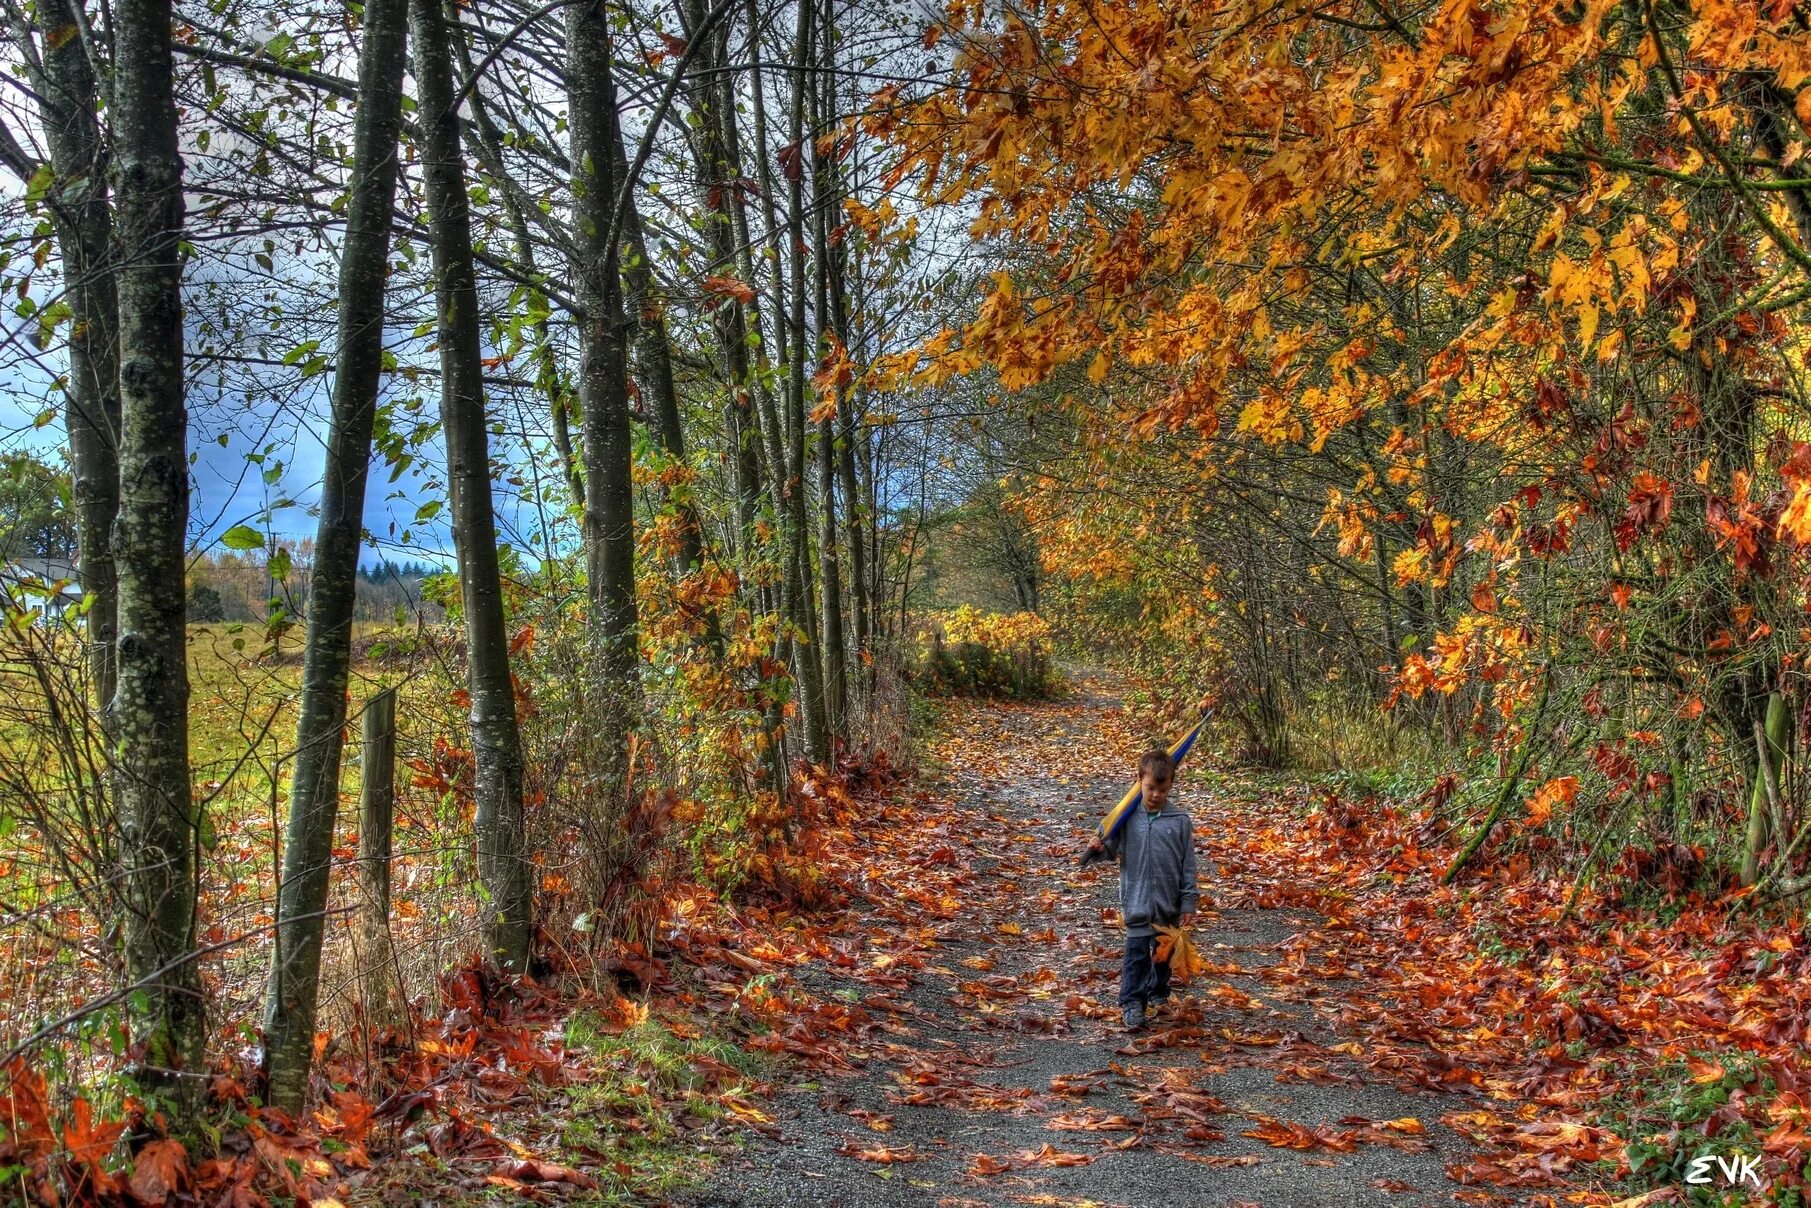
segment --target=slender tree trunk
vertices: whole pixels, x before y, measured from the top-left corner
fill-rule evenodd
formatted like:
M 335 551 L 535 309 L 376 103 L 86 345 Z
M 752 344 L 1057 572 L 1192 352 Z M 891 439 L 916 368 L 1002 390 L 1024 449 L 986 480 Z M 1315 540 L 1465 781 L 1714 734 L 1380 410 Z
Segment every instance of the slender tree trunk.
M 833 381 L 829 389 L 835 412 L 823 415 L 816 421 L 819 489 L 819 542 L 822 589 L 821 636 L 826 727 L 833 741 L 846 745 L 848 738 L 847 654 L 843 623 L 843 596 L 836 505 L 836 443 L 833 422 L 846 406 L 841 386 Z M 829 216 L 835 193 L 833 178 L 834 147 L 827 154 L 821 145 L 832 122 L 827 85 L 813 90 L 811 147 L 814 211 L 812 228 L 816 316 L 820 359 L 843 351 L 843 334 L 835 325 L 830 300 Z M 817 53 L 828 61 L 829 2 L 824 6 L 822 35 Z
M 634 198 L 635 182 L 628 178 L 629 166 L 620 122 L 613 122 L 613 177 L 622 196 L 621 269 L 625 289 L 624 317 L 632 337 L 633 359 L 644 396 L 644 404 L 664 453 L 677 466 L 687 466 L 685 438 L 674 377 L 671 346 L 665 316 L 665 299 L 658 292 L 649 258 L 643 222 Z M 678 548 L 674 557 L 674 571 L 681 578 L 700 568 L 703 557 L 702 526 L 688 486 L 678 491 L 662 487 L 662 498 L 675 510 L 679 523 Z M 607 74 L 600 82 L 613 114 L 617 106 L 613 77 Z
M 1752 762 L 1754 770 L 1749 811 L 1745 835 L 1741 882 L 1745 886 L 1753 886 L 1760 877 L 1760 856 L 1768 841 L 1774 812 L 1769 808 L 1777 794 L 1777 783 L 1784 763 L 1791 727 L 1791 713 L 1782 694 L 1776 691 L 1766 697 L 1764 723 L 1757 719 L 1755 726 L 1757 742 L 1750 744 L 1756 748 Z M 1778 841 L 1785 842 L 1782 834 Z
M 846 745 L 848 739 L 848 672 L 843 620 L 843 595 L 837 537 L 835 443 L 831 417 L 826 417 L 818 423 L 820 498 L 820 571 L 822 579 L 822 619 L 820 628 L 824 653 L 825 723 L 833 739 Z
M 781 497 L 789 480 L 785 449 L 785 433 L 767 378 L 767 372 L 788 364 L 788 347 L 784 261 L 781 255 L 778 212 L 774 199 L 777 187 L 767 155 L 768 143 L 763 75 L 759 70 L 751 72 L 754 166 L 759 178 L 764 226 L 762 246 L 771 270 L 773 305 L 772 341 L 770 346 L 758 301 L 748 303 L 749 326 L 762 337 L 756 397 L 764 440 L 762 444 L 775 519 L 783 524 L 785 508 Z M 739 196 L 735 208 L 744 277 L 758 292 L 760 279 L 754 261 L 755 242 Z M 727 143 L 740 180 L 744 163 L 737 126 L 732 114 L 726 120 Z M 747 17 L 752 31 L 760 29 L 760 17 L 754 0 L 749 0 Z
M 112 717 L 117 629 L 117 577 L 111 539 L 120 493 L 119 466 L 118 305 L 114 277 L 108 265 L 113 220 L 106 184 L 107 152 L 97 117 L 98 85 L 76 24 L 75 0 L 40 0 L 37 10 L 40 72 L 35 72 L 40 116 L 50 154 L 52 184 L 44 199 L 53 219 L 70 310 L 66 412 L 81 585 L 90 599 L 87 615 L 89 671 L 93 696 L 105 722 Z
M 267 993 L 264 1034 L 264 1058 L 270 1102 L 294 1114 L 305 1097 L 315 1029 L 324 921 L 340 792 L 342 740 L 346 719 L 353 616 L 371 447 L 381 380 L 387 268 L 394 208 L 403 80 L 405 72 L 408 0 L 369 0 L 364 11 L 359 92 L 345 238 L 340 261 L 338 334 L 332 420 L 328 431 L 309 605 L 294 769 L 278 897 L 276 947 Z
M 731 207 L 740 208 L 738 173 L 732 169 L 726 124 L 735 122 L 732 78 L 725 70 L 731 23 L 726 22 L 707 35 L 708 41 L 698 57 L 696 74 L 688 87 L 695 124 L 696 169 L 700 189 L 706 199 L 706 241 L 711 253 L 710 273 L 732 274 L 738 271 L 736 226 Z M 747 315 L 740 301 L 726 296 L 717 302 L 711 318 L 729 394 L 726 417 L 732 452 L 737 521 L 733 546 L 751 562 L 756 542 L 754 524 L 761 484 L 749 368 Z M 681 14 L 688 36 L 696 37 L 707 16 L 706 0 L 681 0 Z
M 733 77 L 721 69 L 728 62 L 729 26 L 716 34 L 694 95 L 703 112 L 699 142 L 701 182 L 713 217 L 709 234 L 715 272 L 734 269 L 751 290 L 748 300 L 725 299 L 713 317 L 730 389 L 729 414 L 735 473 L 741 570 L 756 608 L 770 615 L 780 606 L 766 572 L 770 564 L 757 519 L 765 491 L 774 514 L 779 512 L 769 492 L 780 479 L 773 472 L 780 449 L 771 419 L 773 410 L 766 387 L 755 380 L 749 343 L 762 331 L 757 275 L 742 182 L 744 178 Z M 767 778 L 772 791 L 783 794 L 787 781 L 782 705 L 764 694 L 763 713 Z M 707 13 L 703 0 L 684 0 L 688 31 L 699 29 Z M 763 454 L 767 456 L 767 473 L 763 473 Z
M 601 5 L 580 2 L 566 9 L 572 188 L 580 257 L 573 267 L 581 302 L 579 394 L 584 426 L 587 505 L 584 516 L 592 627 L 600 658 L 598 705 L 605 713 L 605 777 L 613 786 L 626 783 L 629 737 L 639 705 L 638 621 L 634 591 L 634 539 L 631 431 L 627 390 L 626 351 L 618 240 L 611 236 L 618 200 L 616 115 L 612 99 L 612 43 Z
M 407 1005 L 398 976 L 396 955 L 390 924 L 396 734 L 396 689 L 387 687 L 368 700 L 362 718 L 358 877 L 359 889 L 360 970 L 366 1019 L 375 1032 L 397 1025 L 407 1019 Z
M 844 504 L 843 517 L 850 565 L 848 609 L 852 624 L 854 674 L 850 678 L 864 696 L 871 687 L 866 670 L 871 667 L 871 604 L 861 502 L 862 494 L 857 475 L 855 447 L 863 432 L 859 415 L 859 396 L 854 389 L 844 395 L 839 413 L 839 436 L 835 443 Z M 831 311 L 835 326 L 852 359 L 855 355 L 846 290 L 847 263 L 841 245 L 832 250 L 830 269 Z
M 805 370 L 808 347 L 805 311 L 805 239 L 803 223 L 803 186 L 805 147 L 805 95 L 809 84 L 805 67 L 810 62 L 815 9 L 809 0 L 799 0 L 793 61 L 795 65 L 789 126 L 790 142 L 782 165 L 787 181 L 787 254 L 776 261 L 791 266 L 786 432 L 788 444 L 784 494 L 791 545 L 788 574 L 791 618 L 804 643 L 794 640 L 793 668 L 801 686 L 800 701 L 807 757 L 815 764 L 827 765 L 832 753 L 809 551 L 809 511 L 807 506 Z
M 522 759 L 513 688 L 492 496 L 479 317 L 469 206 L 448 35 L 439 0 L 410 0 L 423 133 L 423 176 L 433 248 L 442 372 L 441 410 L 468 651 L 468 680 L 476 773 L 475 810 L 479 876 L 486 898 L 483 911 L 485 951 L 504 970 L 525 971 L 530 952 L 534 872 L 525 849 Z
M 1549 666 L 1541 669 L 1543 678 L 1541 691 L 1535 711 L 1514 762 L 1503 779 L 1495 801 L 1484 819 L 1448 865 L 1441 878 L 1443 884 L 1449 884 L 1456 879 L 1482 848 L 1497 824 L 1519 801 L 1518 792 L 1539 742 L 1539 735 L 1551 697 L 1554 672 Z
M 125 873 L 127 971 L 137 990 L 127 999 L 142 1060 L 141 1085 L 190 1106 L 198 1102 L 204 1051 L 205 1011 L 195 954 L 199 826 L 188 761 L 188 681 L 184 576 L 188 497 L 181 241 L 184 205 L 173 82 L 170 0 L 119 0 L 114 9 L 114 166 L 120 246 L 117 264 L 121 419 L 121 498 L 114 533 L 119 579 L 115 777 Z
M 552 337 L 550 301 L 540 289 L 530 287 L 526 303 L 533 317 L 531 354 L 536 388 L 548 401 L 554 445 L 574 512 L 582 513 L 585 503 L 583 472 L 571 438 L 571 416 L 576 405 L 570 381 L 564 372 Z M 473 80 L 474 66 L 468 39 L 457 42 L 465 79 L 469 82 L 474 129 L 477 135 L 474 148 L 486 172 L 498 180 L 506 179 L 507 168 L 503 153 L 504 140 L 487 106 L 482 78 Z M 502 189 L 501 203 L 518 262 L 532 280 L 540 272 L 523 202 L 514 189 Z

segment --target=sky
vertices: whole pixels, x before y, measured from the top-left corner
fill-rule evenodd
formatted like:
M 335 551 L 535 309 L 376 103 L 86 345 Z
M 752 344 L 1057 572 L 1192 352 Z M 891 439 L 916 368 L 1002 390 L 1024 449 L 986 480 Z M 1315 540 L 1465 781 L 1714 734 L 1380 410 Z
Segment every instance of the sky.
M 191 472 L 190 547 L 197 553 L 220 548 L 222 533 L 245 524 L 287 543 L 314 536 L 334 375 L 329 367 L 305 376 L 301 365 L 242 363 L 248 361 L 280 361 L 295 344 L 295 333 L 280 329 L 266 337 L 223 329 L 214 302 L 228 282 L 192 273 L 186 282 Z M 413 464 L 399 470 L 379 457 L 369 479 L 364 521 L 373 538 L 362 561 L 445 560 L 453 550 L 444 506 L 431 520 L 417 519 L 426 504 L 446 501 L 439 479 L 445 453 L 437 431 L 436 358 L 407 330 L 393 324 L 385 340 L 400 365 L 430 370 L 413 379 L 403 372 L 385 373 L 379 403 L 393 404 L 396 427 L 419 430 Z M 67 363 L 60 342 L 40 351 L 30 345 L 38 320 L 8 310 L 0 336 L 0 450 L 26 450 L 55 465 L 67 464 L 59 378 Z M 492 454 L 515 465 L 527 462 L 526 445 L 545 446 L 545 416 L 522 413 L 532 402 L 502 391 L 492 399 L 493 419 L 518 436 L 497 441 Z M 505 541 L 518 545 L 534 560 L 542 520 L 539 510 L 505 482 L 499 482 L 496 501 Z M 318 297 L 300 331 L 321 344 L 302 364 L 330 353 L 334 335 L 331 297 Z M 278 267 L 317 287 L 322 282 L 315 268 L 278 261 Z M 55 284 L 34 281 L 29 292 L 38 308 L 55 299 Z

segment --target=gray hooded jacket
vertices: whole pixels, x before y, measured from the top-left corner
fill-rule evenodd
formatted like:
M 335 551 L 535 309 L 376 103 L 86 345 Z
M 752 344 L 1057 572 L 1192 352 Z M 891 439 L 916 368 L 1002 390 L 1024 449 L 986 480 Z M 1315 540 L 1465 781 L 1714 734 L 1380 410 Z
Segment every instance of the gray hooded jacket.
M 1133 810 L 1114 836 L 1105 843 L 1108 852 L 1118 858 L 1121 867 L 1120 900 L 1127 937 L 1154 935 L 1156 924 L 1175 926 L 1181 914 L 1195 912 L 1199 898 L 1197 862 L 1191 818 L 1175 805 L 1166 803 L 1156 815 L 1141 806 Z

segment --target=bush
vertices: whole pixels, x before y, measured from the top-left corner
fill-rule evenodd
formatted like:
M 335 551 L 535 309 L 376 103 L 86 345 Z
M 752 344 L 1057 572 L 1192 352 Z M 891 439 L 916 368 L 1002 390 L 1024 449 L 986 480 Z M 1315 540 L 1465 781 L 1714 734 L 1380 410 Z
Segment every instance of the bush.
M 914 685 L 927 694 L 1028 698 L 1048 696 L 1060 685 L 1050 661 L 1051 647 L 1050 626 L 1038 615 L 1027 611 L 1008 614 L 987 613 L 966 605 L 957 609 L 929 614 L 919 621 L 912 674 Z
M 192 623 L 224 623 L 227 619 L 224 601 L 219 591 L 210 585 L 197 582 L 190 588 L 187 605 L 187 620 Z

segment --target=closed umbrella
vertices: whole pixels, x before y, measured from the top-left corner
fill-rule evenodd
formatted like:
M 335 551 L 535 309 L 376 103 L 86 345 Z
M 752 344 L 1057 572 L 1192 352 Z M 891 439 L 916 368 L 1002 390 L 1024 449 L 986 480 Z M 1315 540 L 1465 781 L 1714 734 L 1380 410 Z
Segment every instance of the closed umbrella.
M 1142 779 L 1136 780 L 1121 800 L 1099 823 L 1098 834 L 1103 842 L 1111 839 L 1135 809 L 1139 808 L 1142 802 Z M 1170 747 L 1168 752 L 1173 765 L 1179 766 L 1212 715 L 1211 711 Z M 1104 853 L 1090 851 L 1083 856 L 1083 865 L 1106 858 Z

